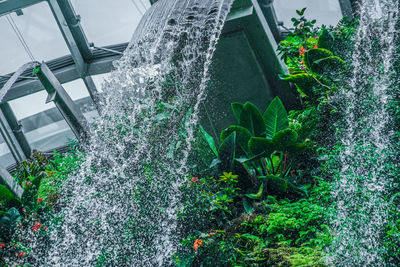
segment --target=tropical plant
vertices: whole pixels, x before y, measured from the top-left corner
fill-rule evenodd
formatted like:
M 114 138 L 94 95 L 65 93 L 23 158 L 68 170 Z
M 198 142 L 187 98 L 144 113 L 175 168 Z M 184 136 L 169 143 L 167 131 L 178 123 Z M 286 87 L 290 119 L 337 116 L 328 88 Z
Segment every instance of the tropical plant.
M 10 240 L 16 228 L 18 223 L 21 219 L 20 214 L 17 209 L 13 207 L 6 212 L 2 214 L 0 212 L 0 243 L 2 243 Z
M 250 190 L 258 189 L 257 193 L 246 194 L 246 197 L 259 200 L 263 198 L 264 192 L 278 194 L 282 194 L 290 192 L 297 192 L 303 194 L 307 194 L 305 188 L 298 185 L 291 172 L 294 156 L 304 151 L 309 147 L 307 142 L 300 142 L 298 135 L 294 130 L 290 129 L 287 112 L 280 99 L 277 97 L 273 99 L 263 115 L 254 104 L 247 102 L 245 104 L 237 103 L 232 103 L 232 109 L 238 123 L 238 125 L 231 125 L 220 133 L 220 141 L 221 145 L 217 147 L 216 143 L 212 137 L 201 127 L 200 128 L 202 135 L 217 158 L 212 161 L 211 167 L 218 165 L 220 169 L 241 172 L 243 169 L 249 179 L 241 183 L 242 186 Z

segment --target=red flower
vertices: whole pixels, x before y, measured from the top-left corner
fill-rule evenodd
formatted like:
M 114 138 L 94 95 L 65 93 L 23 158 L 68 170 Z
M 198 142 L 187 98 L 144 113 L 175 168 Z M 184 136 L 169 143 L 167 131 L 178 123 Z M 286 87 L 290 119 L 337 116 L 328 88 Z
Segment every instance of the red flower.
M 306 50 L 303 46 L 299 48 L 299 53 L 301 57 L 306 51 Z
M 314 49 L 318 49 L 318 45 L 316 45 L 312 48 Z
M 199 178 L 198 180 L 198 177 L 193 177 L 190 182 L 190 184 L 197 182 L 198 182 Z
M 203 245 L 203 241 L 200 239 L 196 239 L 194 242 L 193 248 L 196 252 L 197 251 L 199 247 Z
M 45 225 L 44 230 L 47 230 L 49 228 L 46 226 Z
M 4 248 L 5 246 L 5 244 L 4 243 L 0 243 L 0 248 Z
M 38 198 L 37 202 L 40 203 L 43 201 L 43 198 Z
M 34 226 L 32 227 L 32 231 L 35 232 L 37 232 L 42 226 L 40 222 L 36 222 Z
M 211 230 L 208 236 L 209 237 L 211 237 L 217 234 L 217 232 L 216 232 L 212 230 Z

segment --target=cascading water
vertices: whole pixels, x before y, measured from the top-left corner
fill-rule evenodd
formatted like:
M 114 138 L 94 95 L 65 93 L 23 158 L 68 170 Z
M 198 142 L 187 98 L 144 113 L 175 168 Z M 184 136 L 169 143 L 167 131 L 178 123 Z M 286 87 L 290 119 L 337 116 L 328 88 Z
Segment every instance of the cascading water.
M 199 106 L 206 96 L 207 72 L 225 20 L 233 0 L 160 0 L 144 16 L 123 56 L 115 65 L 116 69 L 104 86 L 104 100 L 101 117 L 91 129 L 91 138 L 84 146 L 85 158 L 79 172 L 66 182 L 60 202 L 61 209 L 56 215 L 61 221 L 49 240 L 50 248 L 47 253 L 37 243 L 38 251 L 45 253 L 36 255 L 37 265 L 56 266 L 93 266 L 97 264 L 116 266 L 162 266 L 169 265 L 179 237 L 176 214 L 179 207 L 179 187 L 187 177 L 189 169 L 188 160 L 195 134 L 199 113 Z
M 398 0 L 361 0 L 359 8 L 360 21 L 354 41 L 354 49 L 352 59 L 352 71 L 348 87 L 342 90 L 339 101 L 343 104 L 343 119 L 339 122 L 341 150 L 338 157 L 341 167 L 338 171 L 333 193 L 336 209 L 332 222 L 334 241 L 329 250 L 332 257 L 327 262 L 332 262 L 337 266 L 386 266 L 383 241 L 384 231 L 389 219 L 388 195 L 390 188 L 394 186 L 393 169 L 396 164 L 393 160 L 394 151 L 393 140 L 394 133 L 392 128 L 393 118 L 390 113 L 390 104 L 394 97 L 393 88 L 395 83 L 393 66 L 396 50 L 396 40 L 399 4 Z

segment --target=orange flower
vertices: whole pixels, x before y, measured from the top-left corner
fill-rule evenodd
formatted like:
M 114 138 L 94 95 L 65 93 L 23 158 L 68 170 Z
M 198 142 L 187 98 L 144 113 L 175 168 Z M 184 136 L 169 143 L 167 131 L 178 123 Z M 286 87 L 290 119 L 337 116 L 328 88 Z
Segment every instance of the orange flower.
M 196 252 L 201 245 L 202 247 L 203 241 L 201 239 L 196 239 L 194 242 L 193 248 Z
M 301 57 L 306 51 L 306 50 L 303 46 L 299 48 L 299 53 Z
M 198 177 L 193 177 L 190 182 L 191 184 L 197 182 L 198 182 Z

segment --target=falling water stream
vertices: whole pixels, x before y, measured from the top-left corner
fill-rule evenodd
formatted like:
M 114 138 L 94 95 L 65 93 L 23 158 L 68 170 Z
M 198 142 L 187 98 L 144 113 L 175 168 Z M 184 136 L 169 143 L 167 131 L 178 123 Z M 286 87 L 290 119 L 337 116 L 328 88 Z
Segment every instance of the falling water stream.
M 53 266 L 93 266 L 100 264 L 111 266 L 168 266 L 180 238 L 176 215 L 179 204 L 179 187 L 189 174 L 189 157 L 199 116 L 200 105 L 206 96 L 206 87 L 208 79 L 208 71 L 215 48 L 233 0 L 164 0 L 156 3 L 144 16 L 123 56 L 115 65 L 115 69 L 103 87 L 104 94 L 101 117 L 91 129 L 91 137 L 84 146 L 85 159 L 77 174 L 69 178 L 64 187 L 59 205 L 61 209 L 56 215 L 61 221 L 49 240 L 50 248 L 44 255 L 37 254 L 38 265 Z M 40 244 L 36 244 L 40 252 Z
M 65 182 L 59 203 L 59 211 L 54 215 L 59 221 L 46 244 L 37 243 L 33 244 L 37 266 L 94 266 L 98 264 L 110 266 L 169 266 L 180 237 L 176 216 L 180 201 L 179 187 L 190 173 L 190 155 L 198 122 L 200 105 L 205 98 L 209 66 L 224 24 L 233 0 L 162 0 L 153 5 L 143 18 L 122 58 L 115 63 L 115 69 L 104 85 L 100 119 L 91 127 L 90 138 L 83 146 L 84 160 L 77 173 Z M 388 221 L 387 193 L 394 181 L 391 175 L 392 141 L 391 117 L 388 110 L 392 95 L 393 58 L 396 52 L 395 37 L 399 6 L 398 0 L 360 0 L 360 22 L 355 39 L 355 47 L 352 57 L 352 71 L 348 86 L 338 94 L 342 105 L 343 119 L 338 123 L 341 148 L 338 157 L 341 167 L 336 173 L 337 179 L 332 193 L 336 208 L 331 220 L 332 232 L 335 238 L 330 248 L 328 262 L 338 266 L 385 266 L 385 251 L 382 245 L 383 230 Z
M 336 202 L 336 211 L 332 220 L 332 226 L 335 239 L 330 249 L 332 257 L 328 262 L 334 262 L 336 266 L 387 266 L 384 260 L 385 252 L 383 242 L 384 230 L 388 222 L 388 193 L 394 182 L 392 172 L 393 161 L 392 157 L 393 151 L 392 142 L 394 133 L 391 127 L 393 118 L 389 113 L 390 101 L 394 98 L 393 89 L 394 81 L 393 65 L 396 51 L 395 38 L 398 33 L 396 27 L 399 17 L 399 0 L 361 0 L 359 7 L 360 21 L 354 41 L 354 51 L 352 57 L 352 71 L 348 86 L 340 94 L 340 101 L 343 105 L 343 118 L 340 122 L 342 130 L 339 135 L 342 148 L 338 157 L 341 167 L 337 174 L 337 180 L 332 194 Z

